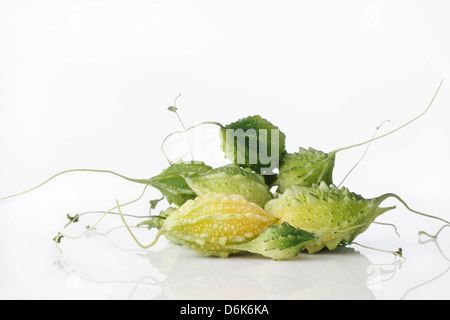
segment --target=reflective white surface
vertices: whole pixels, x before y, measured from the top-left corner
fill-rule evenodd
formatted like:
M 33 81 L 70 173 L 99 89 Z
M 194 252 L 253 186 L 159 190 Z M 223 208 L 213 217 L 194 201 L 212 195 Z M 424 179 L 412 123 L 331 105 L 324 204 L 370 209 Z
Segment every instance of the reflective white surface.
M 364 242 L 377 244 L 383 248 L 397 249 L 396 245 L 402 245 L 406 259 L 400 259 L 389 254 L 377 252 L 355 246 L 313 255 L 302 254 L 296 259 L 285 261 L 273 261 L 254 255 L 241 254 L 225 259 L 202 257 L 191 251 L 168 243 L 163 238 L 155 249 L 139 250 L 130 242 L 124 229 L 117 229 L 106 236 L 94 235 L 72 242 L 66 239 L 63 254 L 59 255 L 48 239 L 26 243 L 25 239 L 15 239 L 14 252 L 3 250 L 2 269 L 2 298 L 86 299 L 449 299 L 449 293 L 450 271 L 448 236 L 443 236 L 438 242 L 432 241 L 421 244 L 416 241 L 385 241 L 391 232 L 380 231 L 378 225 L 364 236 Z
M 450 138 L 450 60 L 448 4 L 444 2 L 410 1 L 284 1 L 280 4 L 257 1 L 228 1 L 225 6 L 206 1 L 98 1 L 94 7 L 91 1 L 0 1 L 0 198 L 34 186 L 61 170 L 76 168 L 108 169 L 135 178 L 146 178 L 157 174 L 168 165 L 159 147 L 166 134 L 181 128 L 174 114 L 165 110 L 181 92 L 177 105 L 186 127 L 204 121 L 231 122 L 246 115 L 259 114 L 277 124 L 286 135 L 288 152 L 295 152 L 299 146 L 329 151 L 371 138 L 376 127 L 388 118 L 377 134 L 388 132 L 424 111 L 442 78 L 445 82 L 432 108 L 423 118 L 398 132 L 371 145 L 365 158 L 344 183 L 349 189 L 368 198 L 394 191 L 413 208 L 449 220 Z M 103 174 L 73 173 L 61 176 L 45 186 L 20 197 L 0 201 L 0 298 L 63 299 L 450 299 L 450 228 L 444 229 L 436 242 L 418 235 L 418 231 L 436 232 L 442 223 L 409 213 L 398 201 L 388 200 L 385 205 L 398 205 L 376 221 L 395 224 L 400 237 L 392 226 L 374 224 L 357 239 L 360 244 L 386 250 L 404 249 L 405 261 L 388 253 L 353 246 L 311 256 L 302 254 L 292 261 L 273 261 L 253 255 L 237 255 L 228 259 L 204 258 L 189 250 L 171 245 L 163 236 L 155 247 L 140 251 L 116 216 L 107 216 L 95 230 L 76 240 L 63 238 L 61 255 L 50 240 L 60 231 L 75 237 L 97 221 L 100 215 L 83 216 L 79 223 L 65 228 L 67 214 L 112 208 L 117 198 L 122 203 L 137 198 L 143 187 Z M 195 157 L 214 166 L 226 163 L 220 150 L 216 127 L 208 126 L 192 132 L 190 137 Z M 363 154 L 364 147 L 338 153 L 334 177 L 337 185 Z M 148 201 L 160 197 L 158 191 L 149 189 L 140 201 L 123 209 L 127 214 L 148 215 Z M 166 147 L 169 158 L 190 157 L 184 136 L 174 136 Z M 145 243 L 153 241 L 155 231 L 136 230 L 138 238 Z

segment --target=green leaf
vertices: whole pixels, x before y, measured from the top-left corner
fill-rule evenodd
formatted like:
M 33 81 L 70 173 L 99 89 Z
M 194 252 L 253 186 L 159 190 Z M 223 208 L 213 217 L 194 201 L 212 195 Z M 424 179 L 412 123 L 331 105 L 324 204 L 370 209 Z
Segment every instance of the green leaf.
M 237 245 L 228 246 L 228 248 L 256 253 L 277 260 L 283 260 L 295 257 L 306 247 L 320 239 L 317 235 L 298 228 L 296 228 L 285 222 L 279 225 L 271 225 L 268 229 L 255 239 L 249 242 Z
M 168 106 L 168 110 L 172 112 L 176 112 L 177 110 L 178 109 L 174 106 L 170 106 L 169 108 Z
M 57 244 L 61 243 L 61 239 L 65 236 L 63 235 L 59 232 L 52 240 L 53 241 L 57 243 Z
M 151 209 L 155 209 L 158 203 L 164 199 L 165 198 L 161 198 L 159 199 L 155 199 L 150 201 L 150 203 Z
M 150 184 L 161 192 L 166 199 L 170 204 L 174 204 L 180 206 L 188 200 L 193 199 L 197 196 L 193 190 L 189 187 L 184 178 L 196 174 L 203 173 L 213 169 L 201 162 L 193 162 L 180 162 L 170 166 L 158 175 L 150 179 Z
M 274 125 L 269 121 L 257 115 L 244 118 L 229 124 L 221 128 L 220 132 L 222 143 L 222 149 L 225 153 L 225 157 L 237 164 L 243 167 L 249 168 L 258 173 L 262 174 L 261 169 L 271 167 L 269 168 L 277 169 L 281 156 L 286 153 L 285 144 L 286 135 L 280 131 L 278 127 Z M 276 163 L 265 163 L 260 156 L 265 153 L 269 156 L 271 152 L 272 148 L 278 151 L 279 159 L 276 159 Z M 232 139 L 226 135 L 228 130 L 233 130 L 237 134 L 238 130 L 244 133 L 245 139 L 240 139 L 235 137 Z M 278 130 L 278 140 L 272 138 L 272 129 Z M 275 175 L 274 171 L 271 172 L 265 172 L 264 175 Z M 251 155 L 256 156 L 255 162 Z M 261 133 L 266 131 L 266 135 Z
M 68 214 L 66 216 L 69 220 L 69 222 L 63 227 L 65 228 L 72 223 L 80 222 L 79 221 L 79 214 L 75 214 L 73 217 Z

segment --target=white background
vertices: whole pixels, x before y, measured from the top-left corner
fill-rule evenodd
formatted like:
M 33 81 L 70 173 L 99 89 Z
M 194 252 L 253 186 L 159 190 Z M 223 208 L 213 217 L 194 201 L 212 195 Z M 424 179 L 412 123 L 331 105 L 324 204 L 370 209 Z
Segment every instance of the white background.
M 181 127 L 175 115 L 166 110 L 181 92 L 177 107 L 186 126 L 206 121 L 231 122 L 248 115 L 260 114 L 279 126 L 286 135 L 288 152 L 294 152 L 301 146 L 328 151 L 369 139 L 378 125 L 389 118 L 377 134 L 386 133 L 423 112 L 442 79 L 444 83 L 431 109 L 418 121 L 388 137 L 373 143 L 365 158 L 344 184 L 369 199 L 390 191 L 399 194 L 412 208 L 449 219 L 450 104 L 450 6 L 448 1 L 66 1 L 1 1 L 0 11 L 0 197 L 23 191 L 66 169 L 81 168 L 109 169 L 131 177 L 146 178 L 157 174 L 168 165 L 160 147 L 165 136 Z M 185 248 L 171 246 L 164 237 L 151 249 L 141 251 L 122 227 L 104 235 L 92 233 L 77 240 L 63 239 L 61 255 L 50 240 L 60 231 L 76 237 L 100 215 L 85 216 L 80 222 L 63 229 L 68 214 L 113 208 L 116 198 L 122 203 L 138 197 L 143 187 L 105 174 L 73 173 L 58 177 L 46 186 L 20 197 L 0 201 L 0 299 L 172 299 L 176 298 L 213 299 L 450 299 L 449 229 L 444 229 L 438 241 L 419 242 L 418 230 L 437 231 L 442 223 L 414 215 L 393 199 L 385 203 L 399 206 L 378 220 L 396 224 L 400 238 L 390 226 L 374 225 L 356 240 L 362 244 L 392 251 L 402 246 L 406 260 L 355 245 L 311 256 L 302 255 L 291 261 L 277 262 L 250 255 L 221 259 L 201 257 Z M 219 148 L 217 128 L 208 126 L 191 133 L 194 156 L 215 166 L 226 162 Z M 364 147 L 338 153 L 334 178 L 337 184 L 364 153 Z M 148 200 L 161 197 L 157 191 L 149 189 L 142 200 L 123 209 L 129 214 L 148 215 Z M 186 140 L 176 136 L 168 142 L 167 153 L 173 158 L 185 155 Z M 101 234 L 122 223 L 117 216 L 108 216 L 95 230 Z M 155 232 L 144 230 L 136 234 L 143 243 L 152 242 Z

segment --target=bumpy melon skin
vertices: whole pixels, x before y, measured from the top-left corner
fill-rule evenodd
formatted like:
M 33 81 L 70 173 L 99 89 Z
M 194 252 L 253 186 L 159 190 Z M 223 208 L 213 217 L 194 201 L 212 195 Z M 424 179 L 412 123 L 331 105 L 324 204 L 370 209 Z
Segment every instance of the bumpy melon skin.
M 322 181 L 329 185 L 333 183 L 332 175 L 335 163 L 335 153 L 325 153 L 321 151 L 310 148 L 309 149 L 299 148 L 299 152 L 293 153 L 286 153 L 281 159 L 281 166 L 274 185 L 278 186 L 278 193 L 284 193 L 291 185 L 297 185 L 305 187 L 310 187 L 315 184 L 320 184 Z
M 365 231 L 374 220 L 378 216 L 384 212 L 394 208 L 378 208 L 381 202 L 379 198 L 371 199 L 365 199 L 361 196 L 351 192 L 346 188 L 339 189 L 333 185 L 329 186 L 323 182 L 318 185 L 313 185 L 311 188 L 295 186 L 290 187 L 285 193 L 276 199 L 269 201 L 265 206 L 266 211 L 279 219 L 278 223 L 286 222 L 297 228 L 302 229 L 315 234 L 320 237 L 318 241 L 306 247 L 307 251 L 312 254 L 320 251 L 325 248 L 331 250 L 335 249 L 338 245 L 350 243 L 360 234 Z
M 274 217 L 265 212 L 262 208 L 254 203 L 247 201 L 242 195 L 208 194 L 206 196 L 197 198 L 193 200 L 189 200 L 177 210 L 169 215 L 165 222 L 161 230 L 169 240 L 194 250 L 200 254 L 206 256 L 228 257 L 232 253 L 238 251 L 226 247 L 229 245 L 239 244 L 250 241 L 257 237 L 276 221 Z
M 204 196 L 210 193 L 239 194 L 243 196 L 249 201 L 257 204 L 262 207 L 270 200 L 274 198 L 268 186 L 265 184 L 264 179 L 261 175 L 251 172 L 250 169 L 244 169 L 235 164 L 231 164 L 225 166 L 213 169 L 203 174 L 199 174 L 191 177 L 187 177 L 186 181 L 192 190 L 199 196 Z

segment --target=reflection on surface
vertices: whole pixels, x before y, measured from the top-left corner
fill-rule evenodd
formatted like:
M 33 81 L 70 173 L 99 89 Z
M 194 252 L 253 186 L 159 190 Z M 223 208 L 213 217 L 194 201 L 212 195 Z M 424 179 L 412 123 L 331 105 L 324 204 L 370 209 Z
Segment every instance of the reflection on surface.
M 409 295 L 416 290 L 434 282 L 446 275 L 447 273 L 450 269 L 450 260 L 446 255 L 444 251 L 439 244 L 438 240 L 436 239 L 430 239 L 426 241 L 420 241 L 421 244 L 432 243 L 435 245 L 441 256 L 447 263 L 442 272 L 441 272 L 435 276 L 433 276 L 429 279 L 410 288 L 404 293 L 400 299 L 404 299 L 408 298 Z
M 313 255 L 302 254 L 295 259 L 284 261 L 275 261 L 253 254 L 239 254 L 226 258 L 211 258 L 203 257 L 192 251 L 169 243 L 157 250 L 128 250 L 116 248 L 110 255 L 123 255 L 119 259 L 126 259 L 128 266 L 141 264 L 140 273 L 132 273 L 132 278 L 125 280 L 107 280 L 102 276 L 92 276 L 92 264 L 85 268 L 80 268 L 61 259 L 56 262 L 59 269 L 67 273 L 67 286 L 80 287 L 79 281 L 86 281 L 100 288 L 107 298 L 116 299 L 142 299 L 286 299 L 408 299 L 423 296 L 423 292 L 431 291 L 430 285 L 436 284 L 442 295 L 444 282 L 438 282 L 450 271 L 449 260 L 439 246 L 437 240 L 415 245 L 416 257 L 406 262 L 393 256 L 383 256 L 384 263 L 373 263 L 366 255 L 347 247 L 341 247 L 331 252 L 326 252 Z M 424 259 L 424 252 L 428 252 L 432 260 L 433 268 L 426 273 L 417 262 Z M 115 279 L 126 278 L 125 274 L 120 273 Z M 90 272 L 82 271 L 87 268 L 91 268 Z
M 115 298 L 105 288 L 112 284 L 127 287 L 130 292 L 127 299 L 141 298 L 135 293 L 145 291 L 145 287 L 159 289 L 152 299 L 376 299 L 370 288 L 371 282 L 379 280 L 380 268 L 375 266 L 363 255 L 349 248 L 340 248 L 335 251 L 313 255 L 302 254 L 296 259 L 285 261 L 275 261 L 251 254 L 236 255 L 225 259 L 203 257 L 185 248 L 169 244 L 159 251 L 140 251 L 131 255 L 140 260 L 144 259 L 150 266 L 149 270 L 156 269 L 161 276 L 149 274 L 136 275 L 135 281 L 122 281 L 118 280 L 98 281 L 81 269 L 60 259 L 55 264 L 68 275 L 67 285 L 75 287 L 80 279 L 97 284 L 108 298 Z
M 311 256 L 307 255 L 300 255 L 297 259 L 286 261 L 273 261 L 254 255 L 246 254 L 244 258 L 240 255 L 224 259 L 197 257 L 181 247 L 170 245 L 160 252 L 149 252 L 141 257 L 146 259 L 162 273 L 166 275 L 166 279 L 161 285 L 162 292 L 156 299 L 309 299 L 375 299 L 373 293 L 367 286 L 368 270 L 371 265 L 370 261 L 362 255 L 349 248 L 341 248 L 333 252 Z

